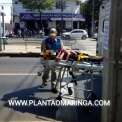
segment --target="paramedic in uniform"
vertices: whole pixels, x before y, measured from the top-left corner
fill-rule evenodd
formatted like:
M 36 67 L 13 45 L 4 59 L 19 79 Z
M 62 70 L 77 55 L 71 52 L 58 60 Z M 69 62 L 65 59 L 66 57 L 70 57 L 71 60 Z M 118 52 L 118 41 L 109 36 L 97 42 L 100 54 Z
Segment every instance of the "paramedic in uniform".
M 54 28 L 53 27 L 50 31 L 49 37 L 42 42 L 41 49 L 42 53 L 44 54 L 46 51 L 51 53 L 52 55 L 57 53 L 59 50 L 63 49 L 63 44 L 61 40 L 62 39 L 57 38 L 57 30 Z M 54 83 L 56 80 L 56 74 L 55 67 L 53 64 L 52 66 L 50 65 L 48 60 L 44 60 L 44 72 L 42 78 L 42 83 L 41 87 L 45 87 L 47 84 L 47 79 L 48 81 L 50 70 L 51 72 L 51 87 L 52 91 L 55 90 L 54 87 Z

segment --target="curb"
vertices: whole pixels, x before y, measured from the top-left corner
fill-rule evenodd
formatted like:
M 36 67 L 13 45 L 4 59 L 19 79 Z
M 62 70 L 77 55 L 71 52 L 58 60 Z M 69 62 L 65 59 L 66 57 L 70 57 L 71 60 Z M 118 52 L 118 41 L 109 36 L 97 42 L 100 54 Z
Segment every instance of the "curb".
M 40 57 L 40 53 L 0 53 L 0 57 Z

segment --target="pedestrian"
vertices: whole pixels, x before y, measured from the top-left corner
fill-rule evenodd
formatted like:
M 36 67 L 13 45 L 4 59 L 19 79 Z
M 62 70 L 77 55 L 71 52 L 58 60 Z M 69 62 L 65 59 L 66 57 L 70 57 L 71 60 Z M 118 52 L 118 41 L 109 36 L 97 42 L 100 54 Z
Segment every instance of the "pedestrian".
M 19 29 L 18 32 L 18 37 L 21 38 L 21 33 L 22 35 L 21 30 L 22 29 Z
M 54 54 L 59 53 L 57 52 L 63 48 L 63 44 L 61 40 L 62 39 L 57 38 L 57 30 L 55 28 L 51 28 L 53 29 L 50 29 L 50 32 L 49 37 L 45 39 L 42 43 L 41 49 L 43 54 L 47 52 L 52 54 L 53 52 Z M 54 83 L 56 80 L 56 74 L 55 67 L 53 64 L 52 67 L 49 63 L 49 60 L 45 60 L 44 63 L 44 72 L 42 78 L 42 83 L 41 87 L 45 87 L 47 84 L 47 79 L 48 81 L 50 70 L 51 72 L 51 87 L 52 91 L 55 90 Z

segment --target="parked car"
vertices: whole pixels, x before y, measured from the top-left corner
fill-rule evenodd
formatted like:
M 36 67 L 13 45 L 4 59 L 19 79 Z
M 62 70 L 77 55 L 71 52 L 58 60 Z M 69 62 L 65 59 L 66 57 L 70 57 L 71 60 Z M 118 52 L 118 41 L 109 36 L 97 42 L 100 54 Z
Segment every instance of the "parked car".
M 84 41 L 87 37 L 88 39 L 88 34 L 86 30 L 80 29 L 75 29 L 70 32 L 67 32 L 63 33 L 63 38 L 68 39 L 84 39 Z
M 5 35 L 7 38 L 13 38 L 13 34 L 11 33 L 9 33 Z

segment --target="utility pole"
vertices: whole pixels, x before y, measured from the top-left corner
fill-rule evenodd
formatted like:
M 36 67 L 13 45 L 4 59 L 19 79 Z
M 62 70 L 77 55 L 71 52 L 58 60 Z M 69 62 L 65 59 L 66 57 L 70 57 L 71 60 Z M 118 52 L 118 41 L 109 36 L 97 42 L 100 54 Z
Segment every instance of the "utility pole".
M 103 99 L 109 99 L 111 102 L 111 106 L 109 107 L 103 107 L 102 110 L 102 122 L 122 122 L 122 0 L 106 0 L 105 6 L 106 12 L 106 19 L 107 17 L 105 24 L 105 35 L 104 39 L 105 43 L 104 48 L 105 46 L 104 53 L 104 62 L 105 60 L 104 67 L 104 73 L 103 90 Z

